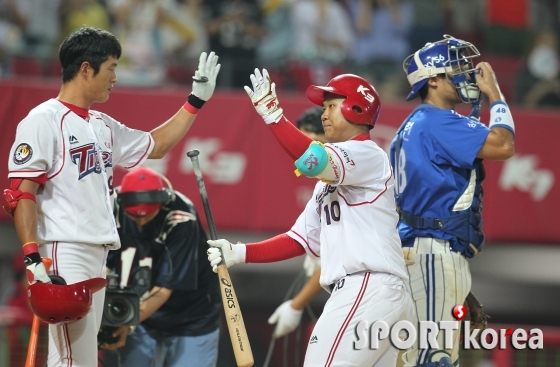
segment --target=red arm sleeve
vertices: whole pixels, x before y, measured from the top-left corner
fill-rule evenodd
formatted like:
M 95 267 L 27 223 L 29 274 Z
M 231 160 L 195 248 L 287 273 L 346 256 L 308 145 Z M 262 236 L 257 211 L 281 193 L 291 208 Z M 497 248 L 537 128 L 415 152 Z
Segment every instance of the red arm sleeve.
M 304 248 L 295 240 L 284 233 L 264 241 L 246 244 L 246 256 L 245 263 L 260 263 L 275 262 L 285 260 L 305 254 Z
M 278 123 L 273 123 L 268 125 L 271 131 L 279 143 L 294 161 L 300 158 L 307 149 L 313 140 L 302 132 L 288 120 L 283 116 Z

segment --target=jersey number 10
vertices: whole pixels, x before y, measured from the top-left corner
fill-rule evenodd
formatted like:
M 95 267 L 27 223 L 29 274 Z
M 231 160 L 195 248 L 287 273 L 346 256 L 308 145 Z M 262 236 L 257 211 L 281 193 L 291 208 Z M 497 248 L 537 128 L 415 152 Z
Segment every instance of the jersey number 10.
M 338 201 L 333 201 L 333 202 L 324 206 L 325 215 L 326 217 L 327 225 L 331 225 L 331 219 L 336 222 L 340 221 L 340 205 Z

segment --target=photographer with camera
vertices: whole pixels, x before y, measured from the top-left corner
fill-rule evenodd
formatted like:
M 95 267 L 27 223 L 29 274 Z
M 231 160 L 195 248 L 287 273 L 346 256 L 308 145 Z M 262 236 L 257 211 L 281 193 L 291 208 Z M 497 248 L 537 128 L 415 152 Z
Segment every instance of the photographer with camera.
M 116 273 L 117 285 L 108 286 L 101 331 L 98 336 L 99 347 L 108 350 L 118 349 L 121 367 L 148 367 L 153 365 L 178 366 L 215 367 L 217 362 L 219 331 L 218 325 L 221 305 L 218 281 L 206 259 L 207 237 L 198 219 L 197 213 L 191 201 L 179 192 L 174 192 L 168 180 L 151 169 L 142 167 L 125 174 L 120 189 L 116 190 L 115 218 L 122 245 L 120 249 L 110 252 L 107 263 L 108 272 Z M 138 308 L 140 294 L 144 293 Z M 168 188 L 164 188 L 163 179 L 167 184 Z

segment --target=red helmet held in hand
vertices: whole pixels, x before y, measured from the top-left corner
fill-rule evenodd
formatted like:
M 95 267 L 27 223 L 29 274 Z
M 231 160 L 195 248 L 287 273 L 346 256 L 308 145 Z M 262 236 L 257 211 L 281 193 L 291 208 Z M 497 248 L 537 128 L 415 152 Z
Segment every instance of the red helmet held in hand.
M 102 278 L 94 278 L 68 285 L 64 284 L 34 283 L 28 287 L 28 297 L 31 308 L 36 316 L 43 321 L 50 324 L 65 324 L 80 320 L 87 315 L 91 306 L 93 294 L 107 285 L 106 279 Z

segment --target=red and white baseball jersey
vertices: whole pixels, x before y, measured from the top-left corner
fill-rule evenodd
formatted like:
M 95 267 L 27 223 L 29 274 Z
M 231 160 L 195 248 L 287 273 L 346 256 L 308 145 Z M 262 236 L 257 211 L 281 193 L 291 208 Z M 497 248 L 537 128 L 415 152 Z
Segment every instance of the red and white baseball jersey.
M 112 249 L 120 248 L 120 243 L 114 220 L 111 196 L 113 189 L 113 167 L 119 165 L 129 169 L 141 164 L 153 150 L 154 142 L 150 133 L 132 129 L 127 127 L 105 114 L 97 111 L 89 110 L 89 121 L 84 120 L 56 99 L 50 99 L 33 109 L 18 125 L 15 140 L 10 152 L 8 177 L 14 178 L 37 177 L 47 173 L 47 183 L 40 188 L 37 195 L 38 219 L 37 241 L 41 244 L 55 241 L 75 243 L 102 244 L 113 244 Z
M 408 281 L 397 228 L 398 217 L 393 194 L 393 179 L 391 166 L 386 153 L 371 140 L 360 141 L 352 140 L 339 143 L 326 143 L 325 147 L 332 157 L 331 163 L 339 181 L 329 184 L 319 181 L 316 185 L 312 197 L 292 228 L 286 233 L 301 244 L 305 249 L 308 255 L 314 258 L 321 257 L 321 272 L 320 283 L 324 288 L 347 275 L 366 271 L 390 273 Z

